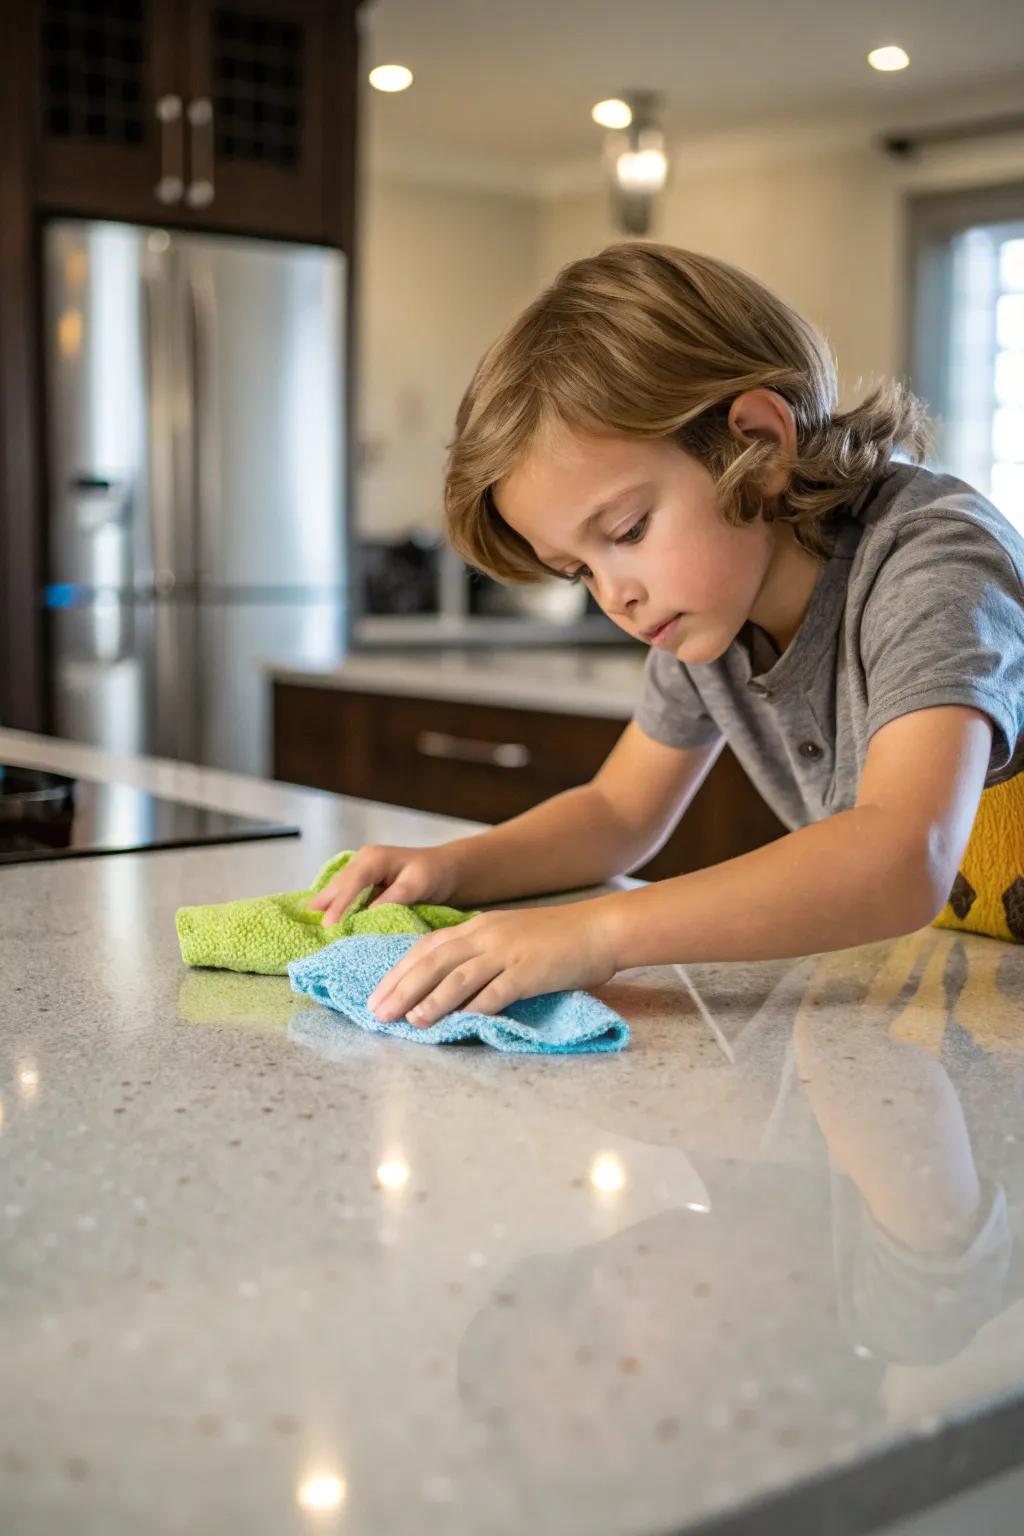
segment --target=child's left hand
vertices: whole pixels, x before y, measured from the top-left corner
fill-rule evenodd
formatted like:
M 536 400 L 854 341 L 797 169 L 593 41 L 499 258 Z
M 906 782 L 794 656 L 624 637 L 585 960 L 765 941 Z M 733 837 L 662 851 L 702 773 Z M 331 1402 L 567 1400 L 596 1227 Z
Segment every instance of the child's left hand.
M 382 1023 L 406 1017 L 416 1027 L 427 1027 L 457 1008 L 488 1015 L 500 1012 L 512 1002 L 547 992 L 600 985 L 615 975 L 616 967 L 605 911 L 600 898 L 562 906 L 483 913 L 460 925 L 424 935 L 382 979 L 367 1004 Z

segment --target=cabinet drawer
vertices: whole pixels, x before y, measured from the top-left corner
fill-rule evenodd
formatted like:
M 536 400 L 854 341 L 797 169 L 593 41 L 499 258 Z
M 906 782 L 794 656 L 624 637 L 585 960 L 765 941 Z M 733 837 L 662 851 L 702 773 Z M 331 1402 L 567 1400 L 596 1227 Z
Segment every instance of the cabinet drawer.
M 593 776 L 622 733 L 623 721 L 416 697 L 393 697 L 277 682 L 273 686 L 274 773 L 277 778 L 345 794 L 483 822 L 499 822 Z M 786 831 L 754 789 L 731 752 L 725 748 L 665 846 L 637 874 L 646 879 L 660 879 L 696 870 L 744 854 Z
M 592 778 L 623 730 L 623 722 L 417 697 L 390 697 L 324 688 L 305 688 L 274 684 L 274 776 L 346 794 L 487 822 L 502 821 L 561 791 Z

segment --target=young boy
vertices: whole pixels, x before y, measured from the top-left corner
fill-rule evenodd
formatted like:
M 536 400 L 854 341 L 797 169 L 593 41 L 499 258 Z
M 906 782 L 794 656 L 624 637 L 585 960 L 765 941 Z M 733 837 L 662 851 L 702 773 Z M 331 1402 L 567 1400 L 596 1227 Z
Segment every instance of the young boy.
M 438 901 L 473 906 L 594 885 L 643 865 L 664 843 L 727 741 L 766 801 L 792 830 L 768 846 L 708 869 L 570 905 L 487 913 L 418 940 L 369 999 L 379 1018 L 428 1025 L 458 1006 L 493 1014 L 526 995 L 602 984 L 618 970 L 640 965 L 792 957 L 894 937 L 936 920 L 1022 939 L 1024 928 L 1024 541 L 985 498 L 961 481 L 917 467 L 928 441 L 923 407 L 894 382 L 839 414 L 833 358 L 814 329 L 749 275 L 711 258 L 651 242 L 626 242 L 569 265 L 486 352 L 459 409 L 445 482 L 448 537 L 465 560 L 502 580 L 533 581 L 552 573 L 583 582 L 614 622 L 651 646 L 636 715 L 593 780 L 488 831 L 434 848 L 365 847 L 311 905 L 333 923 L 365 885 L 382 886 L 378 901 Z M 971 875 L 964 857 L 984 789 L 993 785 L 989 824 Z

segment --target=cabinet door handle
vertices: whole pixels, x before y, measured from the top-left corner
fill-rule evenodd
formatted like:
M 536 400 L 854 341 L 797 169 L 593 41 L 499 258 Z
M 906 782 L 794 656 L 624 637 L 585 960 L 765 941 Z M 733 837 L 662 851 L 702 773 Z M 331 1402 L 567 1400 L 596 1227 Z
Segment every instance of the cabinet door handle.
M 183 145 L 182 100 L 178 95 L 168 94 L 159 98 L 156 104 L 155 113 L 159 124 L 160 150 L 160 178 L 154 189 L 156 198 L 166 204 L 180 201 L 184 189 L 183 174 Z
M 196 98 L 188 103 L 187 114 L 190 130 L 190 179 L 185 195 L 187 203 L 193 208 L 205 208 L 213 202 L 215 193 L 214 176 L 214 146 L 213 107 L 209 98 Z
M 496 743 L 453 736 L 446 733 L 428 730 L 419 732 L 415 738 L 415 749 L 420 755 L 431 758 L 492 765 L 503 768 L 522 768 L 530 763 L 532 755 L 528 747 L 519 743 Z

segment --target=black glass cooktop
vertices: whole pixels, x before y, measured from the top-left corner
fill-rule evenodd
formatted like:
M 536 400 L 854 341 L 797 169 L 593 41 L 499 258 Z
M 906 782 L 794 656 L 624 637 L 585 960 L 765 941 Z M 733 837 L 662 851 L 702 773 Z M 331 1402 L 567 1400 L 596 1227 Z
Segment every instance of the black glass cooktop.
M 161 798 L 128 785 L 73 778 L 33 769 L 0 766 L 0 863 L 193 846 L 299 835 L 298 827 L 206 809 L 200 806 Z

